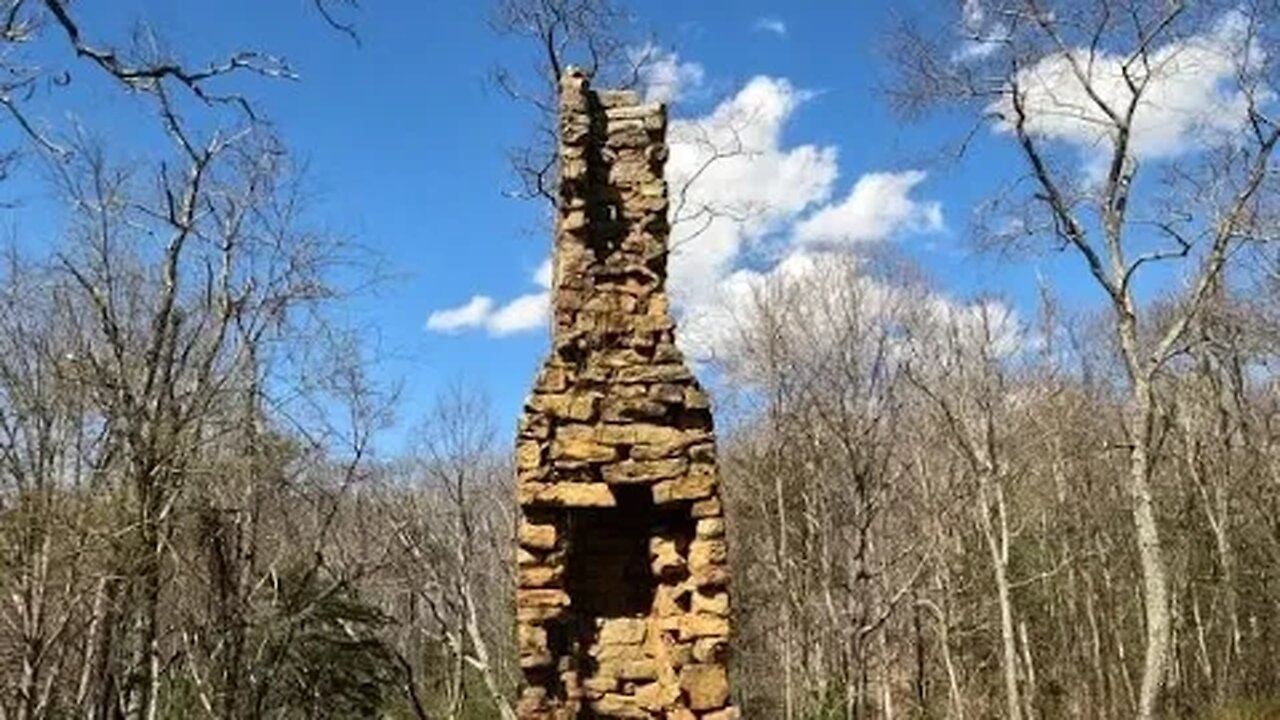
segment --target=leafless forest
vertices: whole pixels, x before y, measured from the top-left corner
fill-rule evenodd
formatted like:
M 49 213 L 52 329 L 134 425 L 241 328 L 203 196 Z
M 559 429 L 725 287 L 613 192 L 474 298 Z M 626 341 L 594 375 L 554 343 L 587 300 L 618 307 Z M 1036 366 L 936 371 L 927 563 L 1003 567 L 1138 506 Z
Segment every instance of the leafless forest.
M 988 5 L 1000 24 L 968 30 L 1003 49 L 962 67 L 949 60 L 959 4 L 938 3 L 952 30 L 907 17 L 884 33 L 893 68 L 883 98 L 907 115 L 965 112 L 977 129 L 996 122 L 1022 162 L 1022 178 L 998 189 L 969 232 L 984 251 L 1068 253 L 1090 271 L 1093 305 L 1065 305 L 1047 280 L 1035 319 L 1012 320 L 995 301 L 938 304 L 930 280 L 904 257 L 854 254 L 800 280 L 769 283 L 740 308 L 726 351 L 704 361 L 715 392 L 734 577 L 733 689 L 746 718 L 1280 718 L 1280 189 L 1276 3 L 1012 0 Z M 285 81 L 294 70 L 258 48 L 211 60 L 160 53 L 162 44 L 98 37 L 66 0 L 0 0 L 0 101 L 13 137 L 2 170 L 46 181 L 66 209 L 61 240 L 46 253 L 7 247 L 0 264 L 0 718 L 511 718 L 514 693 L 512 418 L 492 416 L 481 391 L 461 384 L 430 408 L 396 409 L 395 394 L 373 379 L 359 331 L 343 323 L 343 301 L 379 278 L 368 250 L 308 224 L 305 175 L 236 83 Z M 1156 79 L 1181 67 L 1156 51 L 1200 30 L 1227 11 L 1241 24 L 1235 76 L 1248 120 L 1230 140 L 1175 162 L 1134 161 L 1134 117 Z M 497 85 L 545 110 L 547 81 L 568 57 L 625 84 L 623 10 L 599 0 L 509 0 L 496 9 L 495 29 L 544 52 L 545 73 L 498 73 Z M 33 91 L 58 93 L 57 71 L 29 59 L 27 47 L 58 45 L 77 73 L 94 73 L 137 102 L 166 149 L 152 161 L 127 160 L 91 128 L 52 126 L 25 102 Z M 1081 101 L 1054 109 L 1096 123 L 1108 153 L 1098 178 L 1086 180 L 1042 129 L 1043 96 L 1022 69 L 1056 52 Z M 554 196 L 546 115 L 512 162 L 530 194 Z M 318 0 L 298 13 L 335 43 L 352 41 L 365 8 Z M 373 438 L 393 410 L 419 416 L 414 453 L 394 460 L 371 453 Z M 1171 279 L 1158 294 L 1136 290 L 1152 271 Z M 1117 68 L 1104 87 L 1094 66 L 1104 57 Z M 735 209 L 678 205 L 694 218 Z

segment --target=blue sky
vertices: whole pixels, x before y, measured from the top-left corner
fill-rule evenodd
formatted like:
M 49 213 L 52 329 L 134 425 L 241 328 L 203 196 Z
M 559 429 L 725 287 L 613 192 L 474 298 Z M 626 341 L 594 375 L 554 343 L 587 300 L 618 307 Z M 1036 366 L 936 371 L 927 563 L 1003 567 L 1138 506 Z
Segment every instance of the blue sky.
M 117 0 L 78 4 L 85 28 L 102 42 L 121 42 L 135 17 L 154 25 L 186 59 L 203 59 L 244 47 L 265 48 L 288 59 L 301 76 L 300 82 L 254 81 L 247 87 L 310 167 L 317 220 L 376 250 L 395 277 L 375 294 L 355 300 L 347 312 L 370 335 L 383 378 L 403 380 L 404 398 L 398 426 L 384 437 L 383 452 L 394 453 L 407 438 L 405 431 L 445 384 L 462 380 L 485 388 L 503 429 L 512 422 L 548 342 L 543 326 L 495 337 L 483 327 L 456 327 L 449 333 L 428 330 L 427 317 L 485 295 L 496 305 L 541 291 L 534 277 L 549 252 L 550 237 L 539 229 L 541 207 L 506 196 L 515 185 L 504 151 L 524 138 L 532 116 L 497 92 L 488 79 L 495 64 L 527 65 L 530 49 L 489 29 L 486 2 L 368 0 L 352 16 L 363 42 L 358 46 L 324 26 L 305 0 L 221 0 L 217 3 Z M 737 249 L 711 273 L 715 283 L 770 273 L 795 252 L 869 220 L 850 194 L 862 178 L 889 195 L 860 198 L 882 209 L 886 198 L 905 203 L 899 213 L 881 217 L 859 242 L 893 243 L 930 271 L 948 297 L 963 299 L 985 291 L 996 292 L 1025 319 L 1033 313 L 1037 273 L 1050 277 L 1070 302 L 1096 298 L 1071 255 L 1048 255 L 1013 262 L 977 255 L 966 236 L 971 212 L 1018 166 L 1009 146 L 991 129 L 982 130 L 960 163 L 942 157 L 944 146 L 969 130 L 965 120 L 945 117 L 911 124 L 894 117 L 878 88 L 888 79 L 883 38 L 899 5 L 838 0 L 783 4 L 765 1 L 676 3 L 652 0 L 631 5 L 639 19 L 653 30 L 672 67 L 698 70 L 674 99 L 672 116 L 692 122 L 712 116 L 751 88 L 786 105 L 764 142 L 799 173 L 828 172 L 823 185 L 753 231 L 729 240 Z M 71 90 L 59 99 L 105 136 L 128 142 L 139 110 L 108 87 L 95 85 L 83 66 Z M 57 231 L 57 210 L 37 183 L 17 182 L 5 189 L 17 204 L 5 221 L 25 243 L 37 245 Z M 792 152 L 807 146 L 827 162 L 801 163 Z M 736 184 L 728 174 L 719 192 Z M 898 191 L 883 190 L 896 178 Z

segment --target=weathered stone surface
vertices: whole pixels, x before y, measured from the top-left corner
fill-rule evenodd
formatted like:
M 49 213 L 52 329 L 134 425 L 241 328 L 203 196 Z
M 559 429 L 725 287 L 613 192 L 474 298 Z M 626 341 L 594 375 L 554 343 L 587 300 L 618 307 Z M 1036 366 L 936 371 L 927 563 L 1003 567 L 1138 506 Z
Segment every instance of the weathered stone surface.
M 692 516 L 699 519 L 715 517 L 720 517 L 722 514 L 722 505 L 719 498 L 713 497 L 693 503 L 690 510 Z
M 618 685 L 618 679 L 612 676 L 603 674 L 596 674 L 584 679 L 581 686 L 590 693 L 601 695 L 614 691 Z
M 695 664 L 682 668 L 680 676 L 680 683 L 689 699 L 689 707 L 694 711 L 711 710 L 721 708 L 727 704 L 729 693 L 727 673 L 722 666 L 714 664 Z
M 692 594 L 692 608 L 695 613 L 704 613 L 728 618 L 730 609 L 728 592 L 721 590 L 705 593 L 700 591 Z
M 527 470 L 539 467 L 542 461 L 542 451 L 543 447 L 541 443 L 534 440 L 527 440 L 519 443 L 517 447 L 517 456 L 516 460 L 517 470 Z
M 522 547 L 540 550 L 550 550 L 556 546 L 557 534 L 555 526 L 550 524 L 537 524 L 524 520 L 520 525 L 519 532 L 519 542 Z
M 700 637 L 692 644 L 692 658 L 701 663 L 722 662 L 728 647 L 726 637 Z
M 598 644 L 590 649 L 589 654 L 603 664 L 613 663 L 615 668 L 617 663 L 644 660 L 648 657 L 643 647 L 639 644 Z
M 616 397 L 607 399 L 602 410 L 602 419 L 607 422 L 625 422 L 635 420 L 650 420 L 664 416 L 668 410 L 667 406 L 659 402 L 643 398 L 634 398 Z
M 646 720 L 650 717 L 649 713 L 640 707 L 638 701 L 632 696 L 614 693 L 609 693 L 590 703 L 590 707 L 598 716 L 610 718 L 629 719 L 633 718 Z
M 561 607 L 570 605 L 570 599 L 567 593 L 559 589 L 523 588 L 517 589 L 516 602 L 518 607 Z
M 686 560 L 679 550 L 677 544 L 672 538 L 654 537 L 649 540 L 650 545 L 651 569 L 655 577 L 662 577 L 681 572 L 686 568 Z
M 725 531 L 725 527 L 723 519 L 718 517 L 709 517 L 698 520 L 696 526 L 696 536 L 699 538 L 711 539 L 724 537 Z
M 679 631 L 681 639 L 693 639 L 707 637 L 726 637 L 729 632 L 729 623 L 725 617 L 699 614 L 692 614 L 680 617 Z
M 661 105 L 645 104 L 631 91 L 592 92 L 582 71 L 569 70 L 560 83 L 560 186 L 552 278 L 552 352 L 537 377 L 518 427 L 515 464 L 520 511 L 516 560 L 518 649 L 524 681 L 516 710 L 520 720 L 570 720 L 588 714 L 596 717 L 733 720 L 725 668 L 730 609 L 723 509 L 719 499 L 710 403 L 674 342 L 674 324 L 665 289 L 669 195 L 664 179 L 666 111 Z
M 595 418 L 600 398 L 599 394 L 589 393 L 535 394 L 529 403 L 532 408 L 554 418 L 563 418 L 576 421 L 589 421 Z
M 518 497 L 521 505 L 531 507 L 543 506 L 554 507 L 616 507 L 616 499 L 608 485 L 601 483 L 575 483 L 563 482 L 550 484 L 532 483 L 523 483 L 518 486 Z
M 623 680 L 640 681 L 655 680 L 658 675 L 658 668 L 653 659 L 649 658 L 613 661 L 602 661 L 600 665 L 601 672 Z
M 717 484 L 714 476 L 696 475 L 657 483 L 653 487 L 653 493 L 654 501 L 659 504 L 665 504 L 674 502 L 709 498 L 714 494 Z
M 547 635 L 545 629 L 532 625 L 521 625 L 518 630 L 518 645 L 520 656 L 520 664 L 522 668 L 535 668 L 548 667 L 553 664 L 553 658 L 549 651 L 547 644 Z
M 646 630 L 645 620 L 638 618 L 610 618 L 601 622 L 597 637 L 597 643 L 601 645 L 638 645 L 644 641 Z
M 640 706 L 647 710 L 658 711 L 673 705 L 679 700 L 681 690 L 678 684 L 655 681 L 636 688 L 634 696 Z
M 660 460 L 646 460 L 642 461 L 628 460 L 605 467 L 602 472 L 605 483 L 651 483 L 680 476 L 684 473 L 688 465 L 688 461 L 681 458 Z
M 618 374 L 617 381 L 621 383 L 672 383 L 687 382 L 692 380 L 692 373 L 682 364 L 673 363 L 662 365 L 651 365 L 626 369 Z M 664 324 L 660 329 L 666 329 L 671 326 Z
M 566 438 L 557 436 L 553 441 L 552 448 L 552 455 L 556 459 L 576 460 L 601 463 L 613 460 L 617 457 L 617 449 L 590 439 Z
M 541 588 L 551 586 L 559 583 L 563 573 L 561 568 L 553 566 L 527 566 L 518 568 L 518 582 L 522 587 Z

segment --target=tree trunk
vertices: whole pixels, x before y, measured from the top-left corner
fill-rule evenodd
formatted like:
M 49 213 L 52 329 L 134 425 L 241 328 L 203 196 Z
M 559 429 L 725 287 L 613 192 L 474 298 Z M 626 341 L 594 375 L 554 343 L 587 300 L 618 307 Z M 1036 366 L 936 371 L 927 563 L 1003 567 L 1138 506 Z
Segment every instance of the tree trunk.
M 1133 519 L 1138 545 L 1141 570 L 1146 631 L 1142 680 L 1139 695 L 1138 720 L 1154 720 L 1158 715 L 1160 693 L 1165 679 L 1170 641 L 1171 621 L 1169 605 L 1167 572 L 1150 483 L 1151 471 L 1150 447 L 1153 419 L 1153 392 L 1148 377 L 1134 377 L 1134 406 L 1129 425 L 1131 445 L 1130 460 L 1130 487 Z
M 1017 638 L 1014 623 L 1009 579 L 1007 575 L 1008 553 L 1008 531 L 1003 512 L 1003 501 L 997 498 L 997 511 L 1000 517 L 1000 529 L 995 528 L 990 515 L 991 511 L 988 499 L 992 494 L 1000 495 L 1001 491 L 984 471 L 980 476 L 980 519 L 993 567 L 1000 617 L 1003 675 L 1007 717 L 1011 720 L 1022 720 L 1021 703 L 1017 674 L 1018 658 Z

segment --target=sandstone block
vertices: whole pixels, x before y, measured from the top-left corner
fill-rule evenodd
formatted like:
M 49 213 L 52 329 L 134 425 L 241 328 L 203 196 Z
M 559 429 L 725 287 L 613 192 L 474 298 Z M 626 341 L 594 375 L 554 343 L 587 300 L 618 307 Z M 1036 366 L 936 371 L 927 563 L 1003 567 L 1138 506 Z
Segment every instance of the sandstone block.
M 564 618 L 566 608 L 563 606 L 517 606 L 517 621 L 520 623 L 543 623 Z
M 651 365 L 627 369 L 619 373 L 617 380 L 622 383 L 675 383 L 691 381 L 693 377 L 690 371 L 682 364 Z
M 594 441 L 557 437 L 552 441 L 551 454 L 553 458 L 568 460 L 579 460 L 589 462 L 609 462 L 617 457 L 616 449 L 607 445 Z
M 710 409 L 710 399 L 706 392 L 697 387 L 686 387 L 685 392 L 684 403 L 686 407 L 693 409 Z
M 647 683 L 636 688 L 634 696 L 638 704 L 645 709 L 652 711 L 659 711 L 676 703 L 679 699 L 681 690 L 678 684 L 658 682 Z
M 639 461 L 629 460 L 603 467 L 603 477 L 606 483 L 616 484 L 639 483 L 652 483 L 680 476 L 686 471 L 688 464 L 684 459 L 677 459 Z
M 611 674 L 621 680 L 642 681 L 648 681 L 657 680 L 658 670 L 656 663 L 651 659 L 645 658 L 636 660 L 626 660 L 613 663 L 602 663 L 602 667 L 607 666 L 612 670 Z
M 523 688 L 517 703 L 517 712 L 521 718 L 532 717 L 540 717 L 534 713 L 542 713 L 546 711 L 547 692 L 545 688 L 534 685 Z
M 690 512 L 692 517 L 700 519 L 714 517 L 721 517 L 723 514 L 723 507 L 720 499 L 715 497 L 710 498 L 693 503 Z
M 634 697 L 613 693 L 604 694 L 600 699 L 590 701 L 590 707 L 598 716 L 608 718 L 647 720 L 650 716 L 648 712 L 641 708 Z
M 649 136 L 644 126 L 629 128 L 622 128 L 617 132 L 610 134 L 606 141 L 606 146 L 613 148 L 645 148 L 649 143 Z
M 728 593 L 721 590 L 705 593 L 700 591 L 692 594 L 692 608 L 695 613 L 702 613 L 724 617 L 728 617 L 730 613 L 730 605 Z
M 601 621 L 597 635 L 597 643 L 604 645 L 608 644 L 619 645 L 639 645 L 644 641 L 646 630 L 645 620 L 641 618 L 609 618 Z
M 666 314 L 658 315 L 648 314 L 650 315 L 637 316 L 631 319 L 631 327 L 638 332 L 656 332 L 674 329 L 674 321 Z M 644 210 L 649 211 L 654 207 L 651 205 L 645 205 Z M 684 378 L 692 377 L 686 368 Z M 665 205 L 665 201 L 657 208 L 661 209 Z M 684 368 L 683 364 L 676 367 Z
M 525 440 L 517 444 L 516 463 L 517 471 L 525 471 L 536 470 L 541 463 L 543 455 L 543 444 L 536 440 Z
M 521 667 L 527 669 L 548 667 L 553 663 L 553 659 L 548 649 L 546 630 L 540 627 L 524 624 L 520 624 L 518 628 L 518 645 Z
M 694 660 L 703 663 L 721 663 L 726 657 L 728 646 L 727 639 L 723 637 L 700 637 L 692 644 L 692 656 Z
M 550 425 L 547 419 L 540 415 L 531 415 L 527 414 L 521 417 L 517 430 L 519 438 L 531 440 L 545 440 L 549 437 L 550 429 Z
M 656 537 L 650 539 L 651 570 L 656 577 L 665 577 L 680 573 L 686 568 L 686 562 L 674 540 L 667 538 Z
M 556 393 L 554 394 L 539 394 L 534 396 L 531 402 L 532 407 L 553 417 L 582 422 L 586 422 L 594 419 L 600 398 L 596 393 Z
M 727 673 L 722 666 L 710 664 L 694 664 L 682 668 L 680 675 L 681 686 L 689 700 L 689 707 L 696 711 L 712 710 L 724 707 L 728 703 L 729 691 Z
M 520 502 L 525 505 L 540 505 L 564 507 L 616 507 L 616 499 L 607 484 L 584 482 L 561 482 L 542 485 L 529 496 L 527 503 L 523 494 Z
M 727 544 L 722 540 L 714 539 L 696 539 L 689 546 L 689 562 L 691 567 L 696 568 L 707 565 L 722 565 L 728 562 Z
M 684 615 L 680 620 L 679 628 L 680 638 L 686 640 L 708 637 L 727 637 L 729 633 L 729 623 L 725 617 L 699 614 Z
M 692 462 L 708 464 L 714 464 L 716 457 L 714 443 L 707 442 L 691 446 L 688 451 L 688 457 Z
M 635 119 L 646 120 L 651 116 L 664 114 L 662 106 L 657 103 L 643 103 L 608 107 L 605 112 L 606 119 Z
M 684 397 L 684 386 L 680 384 L 666 383 L 657 383 L 649 387 L 649 397 L 658 402 L 669 404 L 679 404 L 683 403 Z
M 716 517 L 698 519 L 696 526 L 696 537 L 704 539 L 714 539 L 723 538 L 725 534 L 725 526 L 723 518 Z
M 534 565 L 532 566 L 518 567 L 517 578 L 518 584 L 523 587 L 538 588 L 552 586 L 558 584 L 562 576 L 563 572 L 561 568 L 556 566 Z
M 518 607 L 524 608 L 547 607 L 567 607 L 570 603 L 570 599 L 567 593 L 560 589 L 518 588 L 516 592 L 516 602 Z
M 609 398 L 604 402 L 601 414 L 602 419 L 607 422 L 624 422 L 632 420 L 649 420 L 663 417 L 668 410 L 663 404 L 643 398 Z
M 653 486 L 653 496 L 656 504 L 666 504 L 674 502 L 710 498 L 714 493 L 717 485 L 716 478 L 710 475 L 690 475 L 682 478 L 660 482 Z
M 683 362 L 683 355 L 674 344 L 672 337 L 670 333 L 662 333 L 658 334 L 661 339 L 656 345 L 653 354 L 653 359 L 655 363 L 679 363 Z
M 645 660 L 647 656 L 641 644 L 599 644 L 591 648 L 590 653 L 600 664 L 616 667 L 616 663 Z
M 565 370 L 559 367 L 549 366 L 543 368 L 535 382 L 537 390 L 544 392 L 553 393 L 563 392 L 567 387 L 567 378 Z
M 630 423 L 626 424 L 609 424 L 601 426 L 596 434 L 599 442 L 609 445 L 646 445 L 684 447 L 689 441 L 684 431 L 679 428 L 649 423 Z
M 640 96 L 635 90 L 621 90 L 603 89 L 594 91 L 600 106 L 607 110 L 611 110 L 626 106 L 640 106 Z
M 518 531 L 520 546 L 537 550 L 549 550 L 555 548 L 557 539 L 556 527 L 552 524 L 537 524 L 527 521 L 522 521 Z
M 582 686 L 589 694 L 593 694 L 597 696 L 614 691 L 618 686 L 618 679 L 612 676 L 601 674 L 597 674 L 589 677 L 582 681 Z

